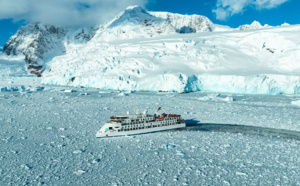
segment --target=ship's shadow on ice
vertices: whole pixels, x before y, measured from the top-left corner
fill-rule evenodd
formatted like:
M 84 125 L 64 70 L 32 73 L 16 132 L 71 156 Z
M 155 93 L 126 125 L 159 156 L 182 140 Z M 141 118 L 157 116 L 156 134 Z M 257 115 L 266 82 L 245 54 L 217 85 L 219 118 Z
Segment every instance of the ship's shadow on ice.
M 196 131 L 217 132 L 238 133 L 250 135 L 257 135 L 269 137 L 279 137 L 292 139 L 300 141 L 300 132 L 287 130 L 279 129 L 268 128 L 256 126 L 251 126 L 232 124 L 211 123 L 202 123 L 199 121 L 193 119 L 189 120 L 185 120 L 186 124 L 186 128 L 182 130 L 191 131 Z

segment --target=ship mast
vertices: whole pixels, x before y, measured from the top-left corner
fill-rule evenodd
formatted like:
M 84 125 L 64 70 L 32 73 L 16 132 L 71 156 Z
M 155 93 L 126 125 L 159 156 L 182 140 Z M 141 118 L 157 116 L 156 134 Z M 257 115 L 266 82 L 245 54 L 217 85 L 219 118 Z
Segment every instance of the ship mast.
M 157 114 L 155 115 L 158 115 L 158 111 L 162 109 L 161 108 L 160 106 L 155 113 Z

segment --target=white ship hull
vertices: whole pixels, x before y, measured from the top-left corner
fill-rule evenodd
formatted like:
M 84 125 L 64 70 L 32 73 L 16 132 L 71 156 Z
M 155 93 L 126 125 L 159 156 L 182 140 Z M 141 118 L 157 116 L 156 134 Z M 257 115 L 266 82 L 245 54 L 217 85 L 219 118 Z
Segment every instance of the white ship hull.
M 106 132 L 104 133 L 99 131 L 97 132 L 96 137 L 100 138 L 124 136 L 136 135 L 150 133 L 162 131 L 176 129 L 181 128 L 185 128 L 186 126 L 186 124 L 185 123 L 182 123 L 178 124 L 165 126 L 161 126 L 149 128 L 140 129 L 127 131 L 122 131 L 116 132 L 118 131 Z

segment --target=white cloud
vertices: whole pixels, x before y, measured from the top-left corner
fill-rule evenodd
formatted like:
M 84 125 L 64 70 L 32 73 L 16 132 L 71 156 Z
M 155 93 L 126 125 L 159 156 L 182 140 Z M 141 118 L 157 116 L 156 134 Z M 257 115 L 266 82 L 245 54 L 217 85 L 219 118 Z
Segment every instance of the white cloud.
M 218 8 L 212 11 L 216 14 L 216 19 L 221 20 L 226 20 L 229 16 L 229 11 L 224 10 L 226 9 L 220 8 Z
M 147 2 L 147 0 L 80 0 L 0 0 L 0 19 L 5 19 L 12 18 L 17 21 L 18 20 L 37 21 L 56 25 L 65 26 L 72 26 L 93 25 L 107 21 L 115 16 L 121 11 L 127 7 L 133 5 L 138 5 L 144 7 Z
M 271 9 L 277 7 L 282 4 L 290 0 L 217 0 L 216 8 L 212 11 L 216 14 L 216 19 L 220 20 L 224 20 L 228 19 L 232 15 L 241 13 L 247 9 L 248 8 L 253 8 L 258 10 L 267 9 Z

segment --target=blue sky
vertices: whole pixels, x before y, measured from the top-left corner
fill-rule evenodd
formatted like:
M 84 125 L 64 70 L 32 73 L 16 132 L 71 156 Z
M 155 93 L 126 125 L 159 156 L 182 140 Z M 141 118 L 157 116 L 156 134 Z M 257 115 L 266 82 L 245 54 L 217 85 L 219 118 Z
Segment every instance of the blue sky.
M 239 25 L 252 23 L 254 20 L 259 21 L 262 25 L 267 24 L 275 26 L 280 25 L 286 22 L 290 24 L 300 24 L 300 18 L 299 14 L 300 0 L 183 0 L 120 0 L 85 0 L 84 5 L 81 0 L 56 0 L 46 1 L 24 0 L 0 0 L 0 46 L 4 46 L 7 40 L 16 32 L 19 27 L 29 21 L 40 21 L 63 26 L 79 26 L 83 24 L 88 24 L 92 25 L 97 22 L 103 22 L 113 17 L 119 12 L 128 6 L 136 4 L 142 6 L 151 11 L 165 11 L 183 14 L 195 14 L 207 16 L 213 22 L 217 24 L 227 25 L 233 27 L 238 27 Z

